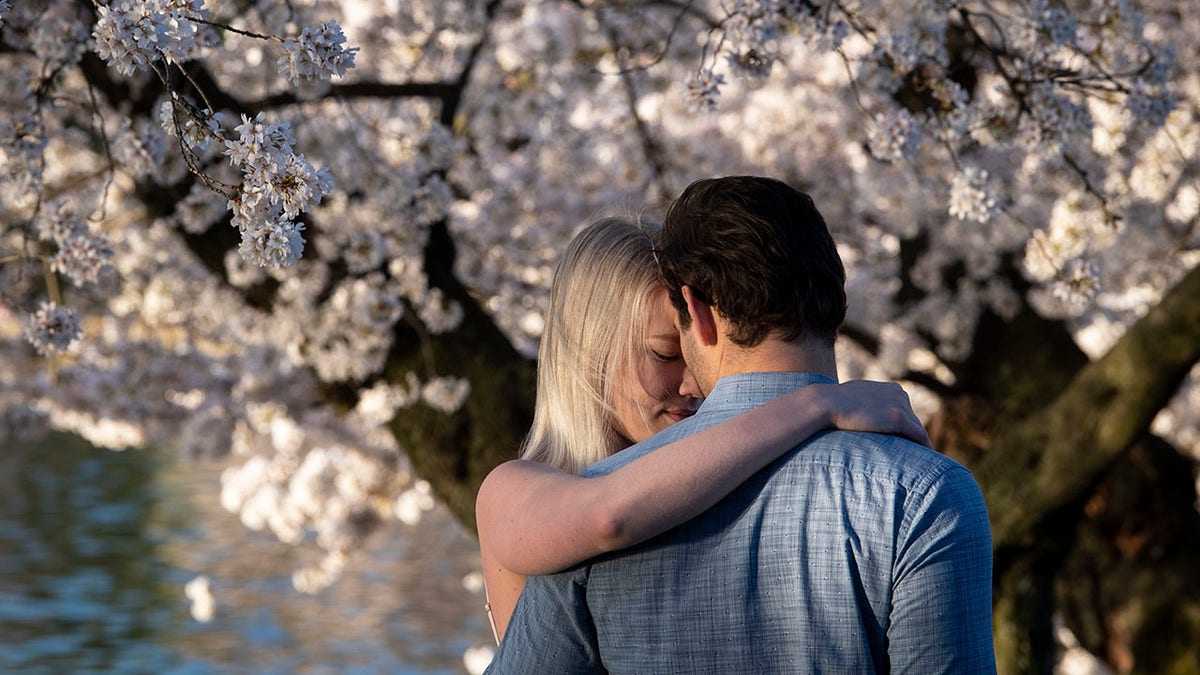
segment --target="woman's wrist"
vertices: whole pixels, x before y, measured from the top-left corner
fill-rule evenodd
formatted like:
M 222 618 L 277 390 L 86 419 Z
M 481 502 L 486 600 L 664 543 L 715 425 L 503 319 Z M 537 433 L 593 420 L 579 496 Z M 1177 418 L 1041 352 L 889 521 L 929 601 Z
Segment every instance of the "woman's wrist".
M 819 429 L 828 429 L 837 428 L 837 423 L 840 413 L 840 405 L 838 395 L 837 384 L 815 383 L 801 388 L 798 392 L 809 406 L 811 410 L 815 411 Z

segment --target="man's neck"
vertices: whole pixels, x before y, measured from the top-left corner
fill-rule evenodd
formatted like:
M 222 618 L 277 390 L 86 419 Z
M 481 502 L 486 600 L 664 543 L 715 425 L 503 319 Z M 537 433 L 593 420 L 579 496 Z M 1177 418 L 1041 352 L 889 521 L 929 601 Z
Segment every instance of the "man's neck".
M 811 339 L 798 342 L 787 342 L 773 338 L 770 338 L 750 349 L 736 349 L 726 353 L 718 372 L 718 378 L 741 373 L 764 372 L 806 372 L 817 373 L 838 381 L 835 352 L 832 346 L 824 341 Z

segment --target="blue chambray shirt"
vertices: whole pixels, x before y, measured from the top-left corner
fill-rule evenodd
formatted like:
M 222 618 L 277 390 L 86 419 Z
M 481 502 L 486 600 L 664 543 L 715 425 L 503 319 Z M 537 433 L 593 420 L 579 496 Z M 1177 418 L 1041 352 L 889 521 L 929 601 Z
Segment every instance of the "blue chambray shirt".
M 639 546 L 602 557 L 555 575 L 529 578 L 489 671 L 494 674 L 643 673 L 995 673 L 991 598 L 992 562 L 989 524 L 981 491 L 967 470 L 945 456 L 898 437 L 831 430 L 811 438 L 757 474 L 702 515 Z M 748 373 L 721 378 L 696 415 L 589 468 L 584 475 L 605 474 L 667 443 L 727 419 L 805 385 L 833 380 L 810 373 Z

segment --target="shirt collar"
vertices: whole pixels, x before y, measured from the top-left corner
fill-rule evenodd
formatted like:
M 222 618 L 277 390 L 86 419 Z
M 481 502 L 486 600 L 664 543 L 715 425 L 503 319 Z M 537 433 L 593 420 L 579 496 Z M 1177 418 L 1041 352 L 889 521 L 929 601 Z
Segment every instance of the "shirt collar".
M 697 415 L 705 415 L 733 409 L 743 410 L 764 404 L 789 392 L 810 384 L 823 383 L 837 383 L 834 379 L 818 373 L 808 372 L 755 372 L 734 374 L 722 378 L 716 383 L 697 411 Z

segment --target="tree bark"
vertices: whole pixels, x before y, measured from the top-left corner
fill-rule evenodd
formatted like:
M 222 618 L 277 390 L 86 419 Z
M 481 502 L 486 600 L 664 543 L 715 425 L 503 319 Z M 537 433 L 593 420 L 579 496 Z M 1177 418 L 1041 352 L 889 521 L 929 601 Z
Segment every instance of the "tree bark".
M 397 336 L 386 365 L 384 379 L 401 384 L 409 371 L 424 372 L 432 363 L 440 375 L 467 377 L 472 386 L 462 411 L 451 416 L 421 404 L 401 410 L 390 426 L 395 436 L 410 458 L 417 473 L 431 483 L 435 492 L 467 528 L 475 530 L 475 495 L 486 473 L 505 460 L 514 459 L 532 419 L 535 384 L 535 362 L 520 355 L 453 273 L 455 250 L 444 221 L 433 227 L 426 249 L 426 266 L 431 284 L 464 307 L 464 318 L 458 330 L 432 338 L 411 332 Z
M 1083 647 L 1107 660 L 1117 672 L 1178 675 L 1200 673 L 1200 518 L 1196 514 L 1197 495 L 1192 462 L 1163 440 L 1147 436 L 1108 469 L 1067 535 L 1074 534 L 1074 544 L 1059 569 L 1054 597 L 1065 622 Z
M 995 561 L 997 659 L 1002 673 L 1046 673 L 1057 659 L 1049 628 L 1060 599 L 1069 610 L 1071 599 L 1101 591 L 1107 598 L 1099 625 L 1107 626 L 1099 640 L 1088 628 L 1084 612 L 1068 612 L 1068 625 L 1078 633 L 1092 633 L 1087 644 L 1125 672 L 1177 672 L 1159 669 L 1192 663 L 1200 637 L 1200 611 L 1194 593 L 1185 593 L 1178 585 L 1195 586 L 1200 552 L 1185 543 L 1200 529 L 1190 470 L 1185 472 L 1192 497 L 1175 501 L 1174 515 L 1183 522 L 1176 533 L 1160 542 L 1160 549 L 1171 551 L 1170 560 L 1149 568 L 1172 573 L 1160 586 L 1171 589 L 1166 595 L 1154 592 L 1155 581 L 1124 566 L 1122 574 L 1076 575 L 1084 551 L 1120 558 L 1115 543 L 1099 540 L 1085 524 L 1086 504 L 1095 504 L 1098 484 L 1112 491 L 1130 490 L 1140 474 L 1110 469 L 1140 439 L 1145 439 L 1150 424 L 1200 357 L 1200 270 L 1193 269 L 1101 359 L 1083 366 L 1046 406 L 1005 420 L 1001 411 L 1026 407 L 998 401 L 992 413 L 1001 419 L 984 432 L 986 448 L 969 463 L 984 492 L 992 522 Z M 1064 368 L 1054 368 L 1042 357 L 1020 354 L 1043 367 L 1026 370 L 1028 381 L 1051 384 L 1062 379 Z M 1154 628 L 1156 615 L 1176 618 L 1170 634 Z M 1122 522 L 1137 518 L 1137 510 L 1121 509 Z M 1161 474 L 1143 489 L 1158 490 Z
M 1028 546 L 1038 533 L 1038 525 L 1058 511 L 1083 498 L 1103 470 L 1147 431 L 1152 420 L 1171 398 L 1200 357 L 1200 267 L 1196 267 L 1179 282 L 1100 359 L 1085 366 L 1048 407 L 1024 419 L 1012 420 L 995 438 L 987 454 L 972 468 L 981 485 L 991 512 L 994 546 L 998 553 L 1008 548 Z

